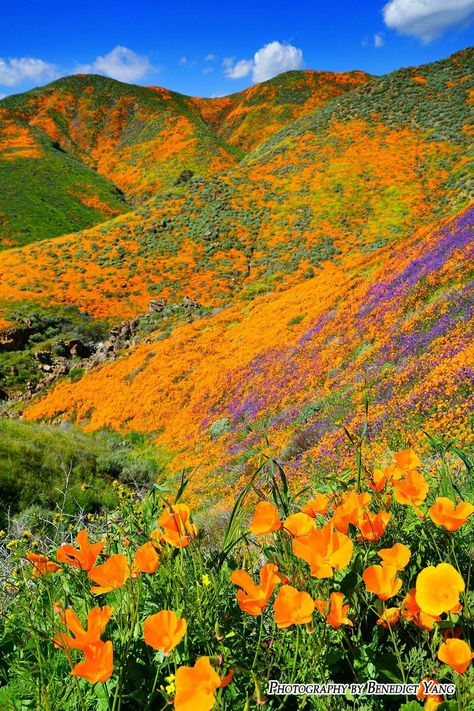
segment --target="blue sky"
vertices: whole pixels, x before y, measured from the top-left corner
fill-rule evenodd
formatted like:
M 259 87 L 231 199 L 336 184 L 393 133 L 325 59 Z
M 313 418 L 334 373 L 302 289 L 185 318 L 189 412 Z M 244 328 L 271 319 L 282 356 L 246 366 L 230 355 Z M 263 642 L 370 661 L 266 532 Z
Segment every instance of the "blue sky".
M 340 71 L 358 68 L 378 75 L 405 66 L 435 61 L 474 43 L 473 19 L 474 0 L 243 0 L 237 3 L 181 0 L 74 0 L 2 0 L 0 14 L 2 25 L 0 45 L 0 96 L 16 93 L 78 71 L 101 73 L 131 83 L 159 85 L 191 95 L 218 96 L 235 92 L 288 69 L 308 68 Z

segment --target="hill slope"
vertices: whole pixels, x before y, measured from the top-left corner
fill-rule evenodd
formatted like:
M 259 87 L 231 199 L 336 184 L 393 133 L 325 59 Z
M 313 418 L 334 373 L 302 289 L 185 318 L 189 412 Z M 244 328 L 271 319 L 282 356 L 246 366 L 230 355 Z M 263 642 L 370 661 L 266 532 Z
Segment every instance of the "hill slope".
M 195 98 L 194 102 L 206 122 L 229 143 L 239 148 L 247 153 L 270 137 L 275 132 L 303 115 L 312 113 L 331 99 L 371 81 L 372 77 L 364 72 L 357 71 L 340 73 L 332 72 L 320 72 L 307 70 L 286 72 L 272 79 L 255 85 L 241 92 L 227 96 L 209 99 Z
M 58 235 L 86 228 L 129 210 L 123 196 L 111 182 L 98 174 L 75 157 L 61 148 L 58 142 L 51 140 L 48 136 L 7 109 L 0 102 L 0 249 L 13 245 L 21 246 L 35 240 L 54 237 Z
M 432 65 L 399 71 L 336 98 L 309 116 L 300 118 L 255 149 L 238 165 L 217 175 L 194 178 L 147 202 L 132 214 L 77 235 L 67 236 L 2 255 L 0 301 L 11 302 L 27 299 L 74 304 L 97 316 L 133 316 L 145 310 L 152 295 L 176 301 L 187 295 L 210 307 L 223 306 L 238 297 L 244 300 L 275 289 L 279 291 L 314 275 L 325 262 L 366 254 L 406 238 L 417 227 L 457 213 L 469 200 L 469 176 L 466 154 L 469 143 L 469 82 L 465 81 L 472 53 L 464 52 Z
M 434 64 L 402 70 L 364 83 L 291 122 L 261 144 L 249 128 L 258 117 L 233 123 L 223 101 L 220 114 L 202 116 L 185 119 L 218 142 L 210 127 L 238 144 L 242 136 L 253 148 L 244 158 L 223 147 L 225 159 L 219 170 L 204 158 L 199 174 L 176 181 L 175 153 L 155 172 L 140 160 L 129 196 L 140 202 L 134 211 L 82 232 L 3 252 L 0 268 L 0 299 L 6 319 L 19 303 L 70 305 L 95 317 L 122 320 L 144 312 L 152 296 L 166 299 L 171 310 L 187 296 L 203 304 L 199 319 L 178 311 L 172 323 L 157 321 L 157 331 L 113 363 L 91 370 L 76 382 L 60 382 L 44 399 L 31 402 L 26 417 L 70 419 L 89 429 L 113 428 L 151 433 L 171 461 L 170 471 L 200 465 L 200 476 L 193 486 L 196 495 L 221 490 L 222 481 L 234 482 L 269 448 L 283 459 L 294 476 L 303 480 L 312 467 L 324 472 L 348 453 L 342 426 L 360 427 L 363 394 L 371 391 L 371 433 L 384 442 L 386 422 L 392 420 L 391 445 L 403 447 L 393 421 L 413 439 L 422 426 L 473 443 L 465 408 L 472 356 L 472 221 L 468 157 L 472 97 L 469 73 L 472 49 Z M 118 160 L 112 169 L 99 154 L 118 104 L 109 111 L 100 95 L 92 100 L 101 107 L 91 118 L 84 107 L 87 143 L 73 145 L 74 122 L 67 124 L 68 150 L 119 174 L 132 154 L 140 156 L 146 141 L 131 142 L 126 160 L 120 143 L 108 154 Z M 143 106 L 168 101 L 172 115 L 196 110 L 197 101 L 144 88 Z M 192 149 L 176 151 L 177 160 L 209 154 Z M 150 137 L 152 145 L 162 145 L 169 131 L 164 129 Z M 235 106 L 251 105 L 251 97 L 231 98 Z M 286 74 L 280 82 L 286 87 L 298 77 Z M 146 191 L 162 179 L 160 193 Z M 265 102 L 271 94 L 270 85 L 262 88 Z
M 211 495 L 223 481 L 234 484 L 246 463 L 254 464 L 259 451 L 273 451 L 304 479 L 309 469 L 328 470 L 348 452 L 342 424 L 354 430 L 362 424 L 362 395 L 368 388 L 372 404 L 370 436 L 385 434 L 384 425 L 389 422 L 393 437 L 394 421 L 399 423 L 400 431 L 412 434 L 422 426 L 432 431 L 441 428 L 445 434 L 472 443 L 466 399 L 472 377 L 473 342 L 470 336 L 474 323 L 472 283 L 474 209 L 437 231 L 420 230 L 393 249 L 384 248 L 379 254 L 359 259 L 358 270 L 346 270 L 344 259 L 339 266 L 327 266 L 319 275 L 280 294 L 265 297 L 249 305 L 238 305 L 178 329 L 169 338 L 138 346 L 130 355 L 85 376 L 77 383 L 60 384 L 44 399 L 30 406 L 26 414 L 29 418 L 67 417 L 90 429 L 109 428 L 155 433 L 157 443 L 175 457 L 171 467 L 177 473 L 182 466 L 201 466 L 197 492 Z

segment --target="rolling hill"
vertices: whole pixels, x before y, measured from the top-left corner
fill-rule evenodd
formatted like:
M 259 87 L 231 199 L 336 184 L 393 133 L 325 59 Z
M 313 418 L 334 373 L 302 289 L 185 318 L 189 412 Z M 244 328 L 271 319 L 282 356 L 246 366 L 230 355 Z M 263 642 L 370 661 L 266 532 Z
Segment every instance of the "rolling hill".
M 89 430 L 107 428 L 151 434 L 170 461 L 170 474 L 199 465 L 200 476 L 193 483 L 195 495 L 211 499 L 225 481 L 231 491 L 263 452 L 278 453 L 296 481 L 345 461 L 348 449 L 343 426 L 355 431 L 362 423 L 364 394 L 370 393 L 370 435 L 391 446 L 403 446 L 401 431 L 416 440 L 422 427 L 473 444 L 465 407 L 472 359 L 472 246 L 471 173 L 467 155 L 472 141 L 472 49 L 438 62 L 374 78 L 357 71 L 346 75 L 294 71 L 241 93 L 220 99 L 194 99 L 155 88 L 131 87 L 98 77 L 73 77 L 0 103 L 27 130 L 57 142 L 67 159 L 120 188 L 129 204 L 128 212 L 86 229 L 2 252 L 0 264 L 0 301 L 5 321 L 11 321 L 19 305 L 54 309 L 65 305 L 113 323 L 145 313 L 151 299 L 163 299 L 171 308 L 190 298 L 200 305 L 199 319 L 180 309 L 118 359 L 90 371 L 75 382 L 64 381 L 25 408 L 28 419 L 72 420 Z

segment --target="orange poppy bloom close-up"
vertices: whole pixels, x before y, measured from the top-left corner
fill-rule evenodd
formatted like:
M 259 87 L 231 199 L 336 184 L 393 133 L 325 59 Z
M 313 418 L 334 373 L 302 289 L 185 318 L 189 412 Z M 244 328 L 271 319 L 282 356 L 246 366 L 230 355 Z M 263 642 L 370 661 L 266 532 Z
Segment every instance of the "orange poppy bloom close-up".
M 368 591 L 374 593 L 383 601 L 395 596 L 399 591 L 403 582 L 396 577 L 397 573 L 397 569 L 393 566 L 379 565 L 374 565 L 365 569 L 362 575 L 365 584 Z
M 471 661 L 474 657 L 474 654 L 467 643 L 463 640 L 455 638 L 449 638 L 440 647 L 438 651 L 438 656 L 439 660 L 448 665 L 459 674 L 463 674 L 467 669 Z
M 222 681 L 211 665 L 208 657 L 202 657 L 198 659 L 193 667 L 186 666 L 182 666 L 177 669 L 175 678 L 176 692 L 174 700 L 174 707 L 176 711 L 211 711 L 215 703 L 215 691 L 222 685 Z
M 265 501 L 261 501 L 256 505 L 254 514 L 249 529 L 255 535 L 264 535 L 280 529 L 282 525 L 277 509 L 271 502 Z
M 72 637 L 61 633 L 56 635 L 54 639 L 55 644 L 63 648 L 67 647 L 79 649 L 83 649 L 89 645 L 98 642 L 108 623 L 112 615 L 113 611 L 112 607 L 107 606 L 92 609 L 88 612 L 87 625 L 87 630 L 83 628 L 75 611 L 71 608 L 67 608 L 61 615 L 62 621 L 74 636 Z
M 313 600 L 308 592 L 298 590 L 290 585 L 283 585 L 279 590 L 274 602 L 274 620 L 278 628 L 285 628 L 295 624 L 305 624 L 311 621 L 315 605 Z
M 276 586 L 281 582 L 281 578 L 277 573 L 279 567 L 270 563 L 263 565 L 260 571 L 260 585 L 256 585 L 248 573 L 243 570 L 236 570 L 231 573 L 230 580 L 240 588 L 236 594 L 237 600 L 242 611 L 254 616 L 259 616 L 267 604 Z
M 459 603 L 459 595 L 464 591 L 465 585 L 462 577 L 456 569 L 451 565 L 447 563 L 441 563 L 436 566 L 428 566 L 419 573 L 416 580 L 416 602 L 423 611 L 431 615 L 439 615 L 453 610 Z
M 129 578 L 130 572 L 126 557 L 122 554 L 113 554 L 103 564 L 96 566 L 89 571 L 88 577 L 98 585 L 91 588 L 92 593 L 97 594 L 105 593 L 115 589 L 119 589 Z
M 173 504 L 164 509 L 157 523 L 163 530 L 163 536 L 164 540 L 175 547 L 183 548 L 188 546 L 190 542 L 197 534 L 197 528 L 190 520 L 190 510 L 188 506 L 184 504 Z
M 349 537 L 339 531 L 335 531 L 332 521 L 321 528 L 313 530 L 309 535 L 293 539 L 292 543 L 294 555 L 309 563 L 311 575 L 318 578 L 328 578 L 333 576 L 333 570 L 339 570 L 345 568 L 351 560 L 353 552 L 353 542 Z
M 143 624 L 144 638 L 146 643 L 155 649 L 160 650 L 167 655 L 176 647 L 185 635 L 187 627 L 187 621 L 183 618 L 178 618 L 175 612 L 171 610 L 161 610 L 161 611 L 147 618 Z
M 435 504 L 430 507 L 429 512 L 430 517 L 434 523 L 445 528 L 447 530 L 452 532 L 457 530 L 468 521 L 469 517 L 474 513 L 474 506 L 467 502 L 460 502 L 456 507 L 452 500 L 445 497 L 436 497 Z
M 97 558 L 105 545 L 106 541 L 104 540 L 94 544 L 90 544 L 88 540 L 88 529 L 83 529 L 76 535 L 76 541 L 78 545 L 78 549 L 74 548 L 71 544 L 65 544 L 58 548 L 56 556 L 58 561 L 65 563 L 83 570 L 88 571 L 95 565 Z
M 74 676 L 81 677 L 93 684 L 107 681 L 111 676 L 113 672 L 113 646 L 111 641 L 98 641 L 89 645 L 83 649 L 86 659 L 80 662 L 72 669 L 71 674 Z

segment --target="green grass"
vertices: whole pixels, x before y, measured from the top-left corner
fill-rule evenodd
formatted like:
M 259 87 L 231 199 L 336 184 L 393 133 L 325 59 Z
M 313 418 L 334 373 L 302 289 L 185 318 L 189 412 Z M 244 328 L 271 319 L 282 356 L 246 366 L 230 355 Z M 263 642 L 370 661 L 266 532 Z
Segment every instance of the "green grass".
M 79 231 L 99 223 L 113 216 L 126 212 L 129 208 L 122 195 L 108 179 L 100 175 L 72 155 L 54 147 L 52 141 L 40 131 L 32 129 L 43 153 L 41 158 L 19 157 L 15 159 L 0 160 L 0 207 L 1 229 L 0 249 L 11 246 L 10 241 L 20 247 L 34 241 L 55 237 L 65 233 Z M 80 196 L 95 197 L 112 210 L 112 214 L 87 206 L 81 202 Z
M 82 510 L 86 513 L 112 507 L 117 502 L 112 483 L 116 479 L 123 482 L 137 482 L 140 486 L 153 484 L 161 475 L 164 466 L 159 452 L 150 448 L 140 439 L 123 438 L 115 434 L 104 432 L 92 435 L 88 435 L 72 427 L 61 428 L 39 424 L 0 418 L 0 528 L 5 527 L 9 518 L 20 515 L 28 517 L 28 511 L 36 511 L 35 518 L 41 514 L 45 516 L 60 505 L 66 513 Z

